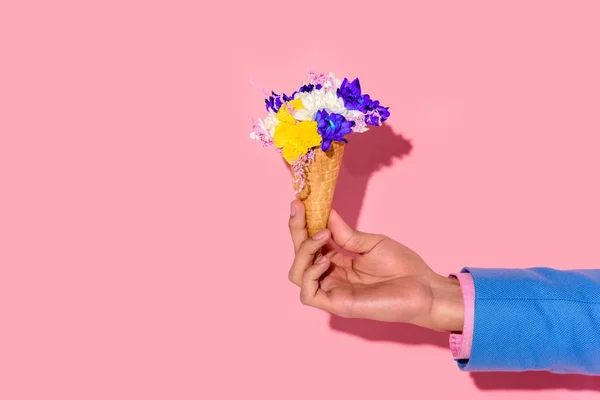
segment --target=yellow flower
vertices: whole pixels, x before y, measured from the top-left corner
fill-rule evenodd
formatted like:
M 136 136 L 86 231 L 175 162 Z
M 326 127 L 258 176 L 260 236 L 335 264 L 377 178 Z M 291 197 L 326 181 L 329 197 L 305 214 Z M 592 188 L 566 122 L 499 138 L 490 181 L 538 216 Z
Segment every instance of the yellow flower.
M 281 122 L 286 122 L 292 124 L 296 121 L 293 115 L 289 110 L 288 105 L 295 111 L 302 109 L 305 109 L 300 98 L 293 100 L 283 104 L 279 109 L 275 117 Z
M 294 109 L 295 110 L 305 109 L 304 108 L 301 97 L 300 99 L 299 97 L 298 99 L 292 100 L 288 102 Z
M 274 142 L 275 146 L 282 149 L 282 154 L 284 158 L 289 164 L 293 164 L 298 158 L 307 153 L 309 149 L 320 145 L 321 141 L 321 137 L 317 130 L 317 121 L 304 121 L 293 124 L 281 122 L 274 131 Z
M 282 154 L 284 158 L 289 164 L 293 164 L 298 158 L 307 153 L 310 148 L 320 145 L 321 139 L 317 129 L 318 125 L 316 121 L 297 121 L 290 110 L 296 111 L 304 108 L 302 101 L 299 97 L 282 105 L 276 114 L 276 118 L 280 121 L 275 130 L 273 138 L 275 146 L 282 149 Z

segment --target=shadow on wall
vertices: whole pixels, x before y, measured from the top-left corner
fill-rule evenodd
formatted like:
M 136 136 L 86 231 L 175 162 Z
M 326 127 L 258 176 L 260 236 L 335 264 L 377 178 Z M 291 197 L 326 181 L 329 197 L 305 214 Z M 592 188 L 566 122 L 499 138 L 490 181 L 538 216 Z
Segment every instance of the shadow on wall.
M 392 323 L 358 319 L 347 319 L 339 317 L 335 315 L 331 315 L 330 320 L 330 325 L 331 329 L 348 334 L 360 337 L 367 340 L 374 341 L 396 342 L 397 343 L 413 345 L 431 345 L 448 349 L 449 341 L 448 334 L 418 327 L 414 325 L 402 323 Z
M 369 131 L 361 134 L 355 134 L 348 136 L 348 145 L 345 149 L 344 157 L 335 191 L 333 207 L 351 227 L 356 227 L 359 219 L 369 180 L 376 172 L 381 170 L 385 167 L 391 167 L 395 160 L 401 159 L 409 154 L 412 149 L 411 143 L 400 134 L 395 133 L 390 126 L 384 124 L 379 127 L 371 127 Z

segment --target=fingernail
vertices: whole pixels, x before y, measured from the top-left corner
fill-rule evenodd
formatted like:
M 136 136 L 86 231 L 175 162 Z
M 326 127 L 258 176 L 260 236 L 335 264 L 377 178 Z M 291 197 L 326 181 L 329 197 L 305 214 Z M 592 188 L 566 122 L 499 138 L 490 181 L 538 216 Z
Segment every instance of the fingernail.
M 316 264 L 322 264 L 326 262 L 327 260 L 327 258 L 323 256 L 321 256 L 316 262 Z
M 293 203 L 291 204 L 290 215 L 291 217 L 295 216 L 296 212 L 296 210 Z
M 318 240 L 323 239 L 326 235 L 327 234 L 326 231 L 321 231 L 319 232 L 313 236 L 313 239 Z

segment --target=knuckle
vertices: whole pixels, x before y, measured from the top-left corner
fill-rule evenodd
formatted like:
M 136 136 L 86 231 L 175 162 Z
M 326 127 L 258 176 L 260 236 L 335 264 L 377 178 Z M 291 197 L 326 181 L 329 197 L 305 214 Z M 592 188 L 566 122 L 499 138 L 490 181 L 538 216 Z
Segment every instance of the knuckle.
M 293 229 L 294 228 L 296 224 L 295 219 L 294 217 L 290 217 L 288 222 L 288 227 L 289 225 L 290 229 Z
M 288 224 L 290 230 L 297 230 L 302 228 L 303 226 L 303 222 L 297 215 L 293 217 L 289 217 Z
M 297 253 L 302 253 L 306 252 L 307 245 L 307 241 L 305 240 L 299 244 Z
M 307 239 L 308 240 L 304 240 L 299 246 L 299 252 L 308 252 L 310 253 L 314 244 L 314 241 Z
M 390 239 L 386 236 L 381 234 L 372 234 L 371 236 L 370 234 L 370 239 L 365 241 L 364 245 L 372 250 L 377 247 L 389 240 Z
M 300 278 L 298 269 L 293 266 L 292 267 L 288 273 L 288 277 L 289 281 L 298 286 L 302 285 L 301 284 L 301 278 Z
M 304 305 L 308 305 L 309 300 L 307 295 L 305 291 L 301 291 L 300 296 L 300 302 Z

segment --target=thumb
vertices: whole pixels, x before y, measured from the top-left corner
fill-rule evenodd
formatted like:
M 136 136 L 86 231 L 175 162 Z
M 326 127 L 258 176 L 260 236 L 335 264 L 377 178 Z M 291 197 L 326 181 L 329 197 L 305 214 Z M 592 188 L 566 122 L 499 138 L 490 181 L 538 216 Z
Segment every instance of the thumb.
M 328 226 L 334 242 L 343 249 L 354 253 L 361 254 L 367 253 L 386 238 L 384 235 L 372 234 L 360 232 L 350 227 L 335 210 L 331 210 Z

